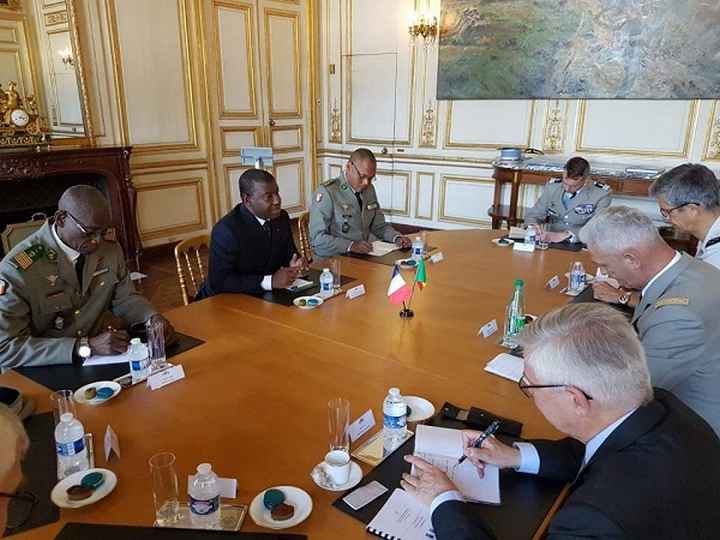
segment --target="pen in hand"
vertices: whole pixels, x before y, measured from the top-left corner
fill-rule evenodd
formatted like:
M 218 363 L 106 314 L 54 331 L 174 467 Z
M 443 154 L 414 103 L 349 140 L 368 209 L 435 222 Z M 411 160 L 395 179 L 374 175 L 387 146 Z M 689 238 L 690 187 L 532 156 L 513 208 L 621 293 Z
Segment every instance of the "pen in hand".
M 500 425 L 500 420 L 494 420 L 482 434 L 476 439 L 472 445 L 473 448 L 481 448 L 482 444 L 486 439 L 494 434 L 498 429 Z M 458 463 L 459 464 L 463 463 L 467 456 L 464 455 L 459 458 Z

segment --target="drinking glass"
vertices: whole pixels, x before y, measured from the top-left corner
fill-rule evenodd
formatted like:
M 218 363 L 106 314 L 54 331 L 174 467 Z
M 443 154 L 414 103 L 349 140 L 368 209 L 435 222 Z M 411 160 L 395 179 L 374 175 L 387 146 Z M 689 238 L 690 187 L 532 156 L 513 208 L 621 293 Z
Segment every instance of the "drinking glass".
M 163 369 L 167 366 L 165 347 L 164 324 L 161 322 L 151 317 L 146 324 L 147 344 L 151 367 L 151 373 Z
M 341 450 L 349 454 L 350 448 L 350 443 L 348 430 L 350 421 L 350 403 L 347 399 L 341 398 L 334 398 L 328 402 L 329 438 L 329 445 L 330 451 Z
M 72 390 L 60 390 L 55 392 L 51 393 L 50 398 L 54 418 L 55 426 L 59 425 L 61 415 L 65 413 L 72 413 L 75 418 L 77 418 L 77 414 Z
M 341 287 L 341 262 L 339 256 L 330 260 L 330 269 L 333 275 L 333 287 L 337 292 Z
M 176 458 L 174 454 L 170 452 L 161 452 L 151 457 L 149 461 L 150 470 L 152 475 L 153 495 L 157 525 L 163 527 L 170 526 L 178 520 L 179 514 L 179 505 L 178 480 L 174 465 Z

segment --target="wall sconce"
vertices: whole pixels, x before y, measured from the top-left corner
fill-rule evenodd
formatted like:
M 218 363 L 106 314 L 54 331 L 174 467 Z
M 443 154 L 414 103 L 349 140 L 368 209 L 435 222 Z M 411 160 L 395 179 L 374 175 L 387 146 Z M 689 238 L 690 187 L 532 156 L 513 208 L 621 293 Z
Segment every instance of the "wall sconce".
M 408 31 L 414 44 L 418 37 L 422 37 L 425 46 L 428 47 L 433 44 L 436 40 L 438 32 L 438 22 L 437 17 L 433 16 L 431 17 L 428 13 L 424 12 L 413 12 L 408 21 Z
M 58 55 L 59 55 L 63 64 L 66 68 L 73 69 L 74 67 L 74 58 L 72 52 L 69 47 L 59 51 L 58 50 Z

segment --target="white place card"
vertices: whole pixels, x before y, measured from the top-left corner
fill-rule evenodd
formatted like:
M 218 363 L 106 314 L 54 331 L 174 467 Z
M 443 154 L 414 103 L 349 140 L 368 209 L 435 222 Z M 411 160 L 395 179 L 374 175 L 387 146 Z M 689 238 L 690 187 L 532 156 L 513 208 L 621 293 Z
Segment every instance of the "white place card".
M 111 427 L 112 426 L 108 425 L 104 437 L 104 450 L 106 463 L 108 463 L 113 454 L 120 460 L 120 449 L 119 440 L 117 435 Z
M 520 242 L 516 241 L 513 245 L 513 250 L 515 251 L 530 252 L 534 252 L 535 250 L 535 244 L 533 243 L 528 243 Z
M 558 275 L 554 275 L 546 284 L 546 287 L 550 289 L 554 289 L 558 287 L 560 284 L 560 279 Z
M 524 363 L 523 359 L 514 355 L 506 353 L 500 353 L 488 363 L 484 369 L 488 372 L 510 380 L 516 382 L 520 380 L 523 374 L 524 368 Z
M 346 298 L 351 300 L 363 295 L 365 295 L 366 291 L 363 283 L 359 285 L 354 287 L 353 287 L 346 292 Z
M 430 257 L 430 261 L 433 263 L 438 263 L 444 260 L 444 256 L 442 252 L 437 252 Z
M 221 498 L 235 499 L 237 496 L 237 479 L 223 478 L 218 477 L 219 494 Z M 187 486 L 188 492 L 190 492 L 192 483 L 194 479 L 195 475 L 188 475 L 188 482 Z
M 375 421 L 372 409 L 369 409 L 348 427 L 348 434 L 351 442 L 355 442 L 357 440 L 375 426 Z
M 156 390 L 182 379 L 185 378 L 185 374 L 182 365 L 174 365 L 174 366 L 152 374 L 149 376 L 147 384 L 151 390 Z
M 497 322 L 495 318 L 482 327 L 479 331 L 478 334 L 483 336 L 486 339 L 493 335 L 498 329 Z

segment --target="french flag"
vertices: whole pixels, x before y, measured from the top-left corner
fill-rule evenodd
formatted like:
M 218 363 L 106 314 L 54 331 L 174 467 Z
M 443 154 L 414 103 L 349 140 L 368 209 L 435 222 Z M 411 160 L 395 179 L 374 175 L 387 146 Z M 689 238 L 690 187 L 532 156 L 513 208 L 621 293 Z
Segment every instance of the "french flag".
M 406 301 L 411 297 L 411 289 L 406 283 L 401 274 L 398 266 L 394 266 L 391 281 L 387 293 L 391 303 L 397 305 L 401 304 Z

